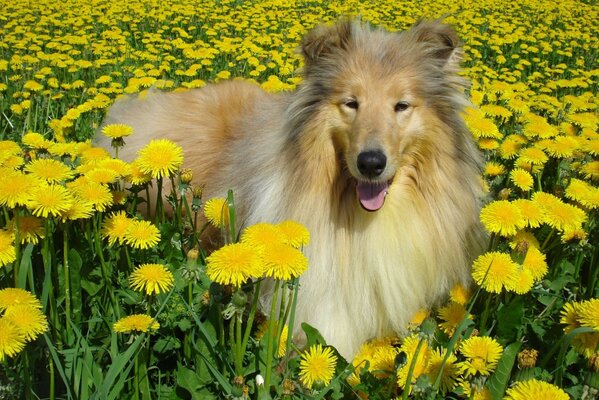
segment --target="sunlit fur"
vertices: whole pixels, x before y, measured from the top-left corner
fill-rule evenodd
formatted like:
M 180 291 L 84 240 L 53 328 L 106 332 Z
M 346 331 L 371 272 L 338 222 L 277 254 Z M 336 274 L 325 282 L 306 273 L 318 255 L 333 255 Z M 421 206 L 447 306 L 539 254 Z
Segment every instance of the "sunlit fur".
M 170 138 L 184 148 L 184 166 L 193 169 L 195 183 L 205 183 L 205 198 L 225 195 L 230 187 L 234 190 L 238 214 L 245 225 L 293 219 L 306 225 L 313 238 L 304 251 L 310 261 L 310 268 L 302 277 L 296 320 L 313 324 L 345 357 L 352 357 L 363 340 L 392 333 L 403 334 L 414 312 L 442 300 L 454 283 L 468 283 L 470 262 L 480 251 L 482 239 L 478 222 L 479 200 L 481 196 L 479 155 L 459 114 L 466 104 L 463 80 L 457 75 L 460 53 L 457 36 L 450 27 L 438 22 L 422 22 L 402 33 L 391 33 L 357 22 L 342 21 L 335 25 L 317 27 L 306 36 L 300 48 L 304 58 L 303 81 L 294 93 L 267 94 L 255 84 L 233 81 L 177 93 L 152 92 L 144 99 L 128 99 L 117 102 L 110 111 L 106 123 L 120 122 L 132 125 L 135 131 L 120 154 L 127 160 L 133 159 L 137 150 L 153 138 Z M 392 181 L 383 208 L 367 213 L 359 204 L 355 189 L 357 180 L 366 180 L 356 166 L 356 156 L 363 150 L 379 149 L 387 156 L 387 165 L 378 180 Z M 399 112 L 394 107 L 401 100 L 410 106 Z M 359 108 L 348 106 L 348 99 L 358 100 Z

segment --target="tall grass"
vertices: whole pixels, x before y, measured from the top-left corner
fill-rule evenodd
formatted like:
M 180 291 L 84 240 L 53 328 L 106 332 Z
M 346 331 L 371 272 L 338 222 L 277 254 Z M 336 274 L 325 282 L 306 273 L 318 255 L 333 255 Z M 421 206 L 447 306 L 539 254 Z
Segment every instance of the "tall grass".
M 309 2 L 251 1 L 107 1 L 19 2 L 0 0 L 0 233 L 0 288 L 23 288 L 37 297 L 49 328 L 25 341 L 26 325 L 19 334 L 0 330 L 0 398 L 140 399 L 281 398 L 503 398 L 534 398 L 540 395 L 539 381 L 549 383 L 552 398 L 564 393 L 574 399 L 597 399 L 599 387 L 599 248 L 598 218 L 599 144 L 597 109 L 597 8 L 575 0 L 555 3 L 527 0 L 512 4 L 489 1 L 395 3 L 379 1 Z M 333 376 L 308 384 L 300 375 L 323 339 L 316 329 L 304 324 L 307 343 L 295 343 L 284 327 L 294 324 L 294 306 L 301 277 L 275 280 L 277 301 L 271 309 L 260 311 L 255 300 L 264 287 L 262 276 L 235 285 L 215 283 L 206 273 L 207 251 L 199 242 L 206 201 L 201 195 L 201 184 L 184 172 L 185 162 L 175 165 L 176 173 L 152 179 L 134 164 L 113 164 L 87 141 L 95 134 L 108 106 L 119 96 L 149 89 L 184 90 L 236 76 L 256 80 L 268 91 L 291 90 L 298 84 L 301 62 L 294 50 L 303 34 L 317 22 L 332 21 L 350 13 L 394 31 L 404 29 L 421 17 L 441 17 L 455 25 L 464 41 L 465 73 L 472 82 L 470 96 L 474 107 L 464 116 L 487 161 L 484 178 L 489 190 L 489 203 L 480 216 L 490 235 L 489 251 L 475 262 L 473 288 L 454 288 L 446 305 L 416 314 L 408 338 L 381 338 L 365 344 L 354 360 L 345 360 L 332 350 Z M 111 229 L 117 210 L 129 222 L 142 220 L 138 208 L 149 207 L 155 245 L 142 246 Z M 132 286 L 131 274 L 144 264 L 162 264 L 174 279 L 163 291 L 136 290 Z M 235 219 L 235 193 L 223 200 L 219 224 L 225 243 L 236 243 L 243 229 Z M 130 333 L 117 331 L 114 324 L 133 314 L 148 315 L 159 327 L 142 326 Z M 49 177 L 59 169 L 33 170 L 35 160 L 55 159 L 68 169 L 63 176 Z M 50 188 L 65 190 L 64 198 L 40 205 Z M 1 320 L 17 323 L 6 304 L 0 304 Z M 156 198 L 148 187 L 160 190 L 167 181 L 174 190 Z M 488 338 L 480 353 L 470 351 L 475 338 Z M 12 353 L 10 340 L 25 340 L 23 348 Z

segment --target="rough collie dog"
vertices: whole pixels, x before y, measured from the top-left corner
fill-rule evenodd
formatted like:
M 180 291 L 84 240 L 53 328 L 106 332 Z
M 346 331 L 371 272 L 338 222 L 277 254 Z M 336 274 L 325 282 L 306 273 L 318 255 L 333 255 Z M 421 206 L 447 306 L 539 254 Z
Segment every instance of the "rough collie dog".
M 343 21 L 331 26 L 318 26 L 305 37 L 300 49 L 304 57 L 303 80 L 294 93 L 268 94 L 252 83 L 232 81 L 178 93 L 150 93 L 146 98 L 119 100 L 110 111 L 106 123 L 126 123 L 135 129 L 121 153 L 125 159 L 133 159 L 136 151 L 152 138 L 169 138 L 184 147 L 184 166 L 193 169 L 194 182 L 205 184 L 204 197 L 225 196 L 229 188 L 233 189 L 240 221 L 250 224 L 291 219 L 301 222 L 311 231 L 312 241 L 304 250 L 311 265 L 302 277 L 296 319 L 313 325 L 346 357 L 351 358 L 364 340 L 383 335 L 403 333 L 414 313 L 441 300 L 453 285 L 468 282 L 470 264 L 481 248 L 482 236 L 478 221 L 481 187 L 479 155 L 460 114 L 466 104 L 464 80 L 458 76 L 460 50 L 456 33 L 447 25 L 437 22 L 422 22 L 402 33 L 391 33 L 356 22 Z

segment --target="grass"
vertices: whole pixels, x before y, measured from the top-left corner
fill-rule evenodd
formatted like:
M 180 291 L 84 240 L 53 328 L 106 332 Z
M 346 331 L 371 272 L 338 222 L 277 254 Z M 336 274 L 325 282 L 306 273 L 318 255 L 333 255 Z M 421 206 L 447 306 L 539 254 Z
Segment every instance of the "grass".
M 395 3 L 376 1 L 312 2 L 248 1 L 107 1 L 19 2 L 0 0 L 0 238 L 0 319 L 17 328 L 0 330 L 0 398 L 138 399 L 283 398 L 471 398 L 596 398 L 599 388 L 599 187 L 599 143 L 597 109 L 597 8 L 578 1 L 551 3 L 529 0 L 513 3 L 482 1 Z M 292 324 L 300 272 L 277 280 L 277 301 L 266 320 L 253 300 L 264 273 L 250 274 L 231 286 L 210 273 L 209 260 L 197 240 L 203 228 L 198 222 L 209 199 L 201 199 L 201 187 L 174 156 L 171 175 L 109 160 L 89 143 L 109 106 L 117 97 L 154 88 L 178 91 L 237 76 L 258 81 L 268 91 L 290 90 L 298 84 L 301 61 L 294 51 L 304 33 L 315 24 L 351 14 L 391 30 L 403 30 L 422 17 L 441 17 L 455 26 L 464 42 L 464 73 L 471 81 L 470 97 L 474 107 L 464 116 L 487 160 L 483 177 L 489 189 L 489 201 L 480 218 L 490 234 L 489 250 L 473 263 L 474 288 L 454 288 L 446 305 L 416 314 L 408 338 L 382 338 L 365 344 L 354 360 L 345 360 L 334 351 L 322 356 L 333 369 L 315 368 L 313 381 L 300 378 L 322 338 L 316 329 L 303 325 L 309 341 L 299 349 L 283 327 Z M 227 216 L 222 232 L 227 243 L 234 244 L 239 235 L 233 194 L 219 201 L 213 221 L 218 225 Z M 147 315 L 150 322 L 119 331 L 114 324 L 131 315 Z M 149 198 L 148 183 L 161 188 L 165 180 L 178 190 L 165 198 Z M 22 288 L 36 297 L 32 305 L 21 309 L 11 288 Z M 140 204 L 158 212 L 146 223 L 135 211 Z M 138 271 L 145 264 L 163 265 L 163 273 L 155 275 Z M 54 159 L 65 168 L 44 166 L 39 160 Z M 173 218 L 165 217 L 163 200 L 175 210 Z

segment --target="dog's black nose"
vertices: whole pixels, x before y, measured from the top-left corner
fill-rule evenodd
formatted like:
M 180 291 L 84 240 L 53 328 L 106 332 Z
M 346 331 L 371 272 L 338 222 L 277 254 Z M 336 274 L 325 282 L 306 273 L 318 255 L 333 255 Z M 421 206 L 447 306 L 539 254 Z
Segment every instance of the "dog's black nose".
M 385 168 L 386 164 L 386 156 L 380 151 L 364 151 L 358 155 L 357 159 L 357 163 L 358 169 L 364 176 L 371 178 L 379 176 Z

